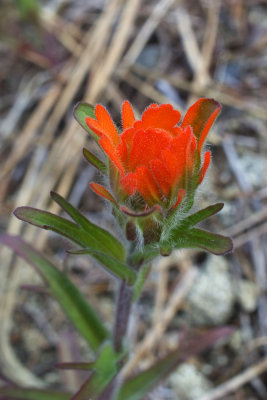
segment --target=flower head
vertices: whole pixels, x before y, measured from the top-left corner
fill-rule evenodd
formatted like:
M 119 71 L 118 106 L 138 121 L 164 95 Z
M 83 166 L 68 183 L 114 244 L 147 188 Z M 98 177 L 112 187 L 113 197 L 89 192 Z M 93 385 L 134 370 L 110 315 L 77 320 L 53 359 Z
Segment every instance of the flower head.
M 152 103 L 144 112 L 140 120 L 136 120 L 130 102 L 124 101 L 122 109 L 122 125 L 123 129 L 120 134 L 106 109 L 101 104 L 95 107 L 95 119 L 87 116 L 85 120 L 88 126 L 99 138 L 99 144 L 110 161 L 109 175 L 111 187 L 117 200 L 120 204 L 130 197 L 136 199 L 132 203 L 136 209 L 145 209 L 158 205 L 165 209 L 169 209 L 177 207 L 185 196 L 193 193 L 204 178 L 211 159 L 211 153 L 207 150 L 202 157 L 202 150 L 205 139 L 212 124 L 220 111 L 221 107 L 215 100 L 202 98 L 190 107 L 180 125 L 181 114 L 169 104 L 158 105 Z M 105 188 L 92 182 L 91 187 L 99 194 L 111 200 L 112 196 Z

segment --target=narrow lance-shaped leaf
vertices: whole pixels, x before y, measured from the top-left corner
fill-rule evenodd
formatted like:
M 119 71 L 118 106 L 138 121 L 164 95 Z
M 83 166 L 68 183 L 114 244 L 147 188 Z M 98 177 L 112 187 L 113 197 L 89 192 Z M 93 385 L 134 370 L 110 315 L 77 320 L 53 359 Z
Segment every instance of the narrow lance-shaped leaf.
M 37 389 L 33 388 L 29 388 L 15 387 L 10 386 L 6 387 L 0 387 L 0 399 L 15 400 L 71 400 L 71 393 L 63 392 L 52 390 Z
M 118 372 L 118 366 L 117 364 L 122 355 L 115 353 L 111 345 L 107 345 L 102 351 L 98 358 L 94 363 L 94 371 L 90 377 L 86 381 L 76 394 L 70 400 L 83 400 L 87 399 L 96 400 L 98 396 L 105 388 L 110 382 Z
M 81 126 L 84 129 L 98 142 L 99 141 L 99 137 L 89 128 L 85 121 L 85 117 L 90 117 L 95 119 L 95 107 L 90 104 L 83 102 L 79 102 L 74 108 L 73 112 L 74 116 L 77 121 Z
M 172 247 L 177 249 L 182 248 L 199 248 L 210 252 L 216 255 L 220 255 L 225 254 L 231 252 L 233 248 L 233 244 L 231 238 L 209 232 L 201 229 L 193 228 L 184 232 L 180 231 L 177 232 L 176 236 L 172 237 L 170 242 Z
M 28 207 L 19 207 L 13 212 L 18 218 L 39 227 L 51 230 L 65 237 L 75 243 L 83 247 L 82 251 L 77 251 L 85 254 L 89 254 L 106 267 L 106 269 L 119 278 L 125 280 L 130 284 L 135 283 L 136 274 L 133 270 L 120 260 L 125 258 L 125 251 L 121 243 L 108 232 L 91 223 L 71 205 L 58 195 L 54 193 L 53 195 L 64 208 L 80 225 L 80 227 L 72 222 L 66 219 L 41 210 Z
M 218 204 L 211 205 L 187 217 L 182 220 L 180 226 L 178 223 L 177 228 L 174 228 L 174 230 L 184 229 L 185 228 L 190 228 L 203 221 L 208 218 L 217 213 L 223 208 L 224 204 L 222 203 L 216 203 Z
M 103 253 L 97 252 L 91 249 L 81 249 L 83 250 L 73 251 L 68 251 L 68 253 L 76 255 L 83 255 L 88 254 L 92 256 L 96 259 L 102 264 L 112 273 L 116 276 L 123 280 L 124 280 L 129 284 L 131 285 L 135 283 L 136 279 L 137 276 L 135 271 L 119 261 Z
M 113 236 L 110 233 L 94 224 L 86 218 L 74 207 L 66 200 L 61 196 L 55 192 L 51 192 L 51 196 L 73 219 L 77 224 L 81 226 L 86 233 L 90 236 L 91 247 L 95 247 L 96 250 L 104 252 L 121 261 L 125 261 L 126 256 L 125 254 L 125 250 L 122 244 Z
M 103 342 L 110 336 L 108 332 L 95 312 L 90 306 L 82 294 L 66 275 L 58 270 L 52 263 L 41 254 L 21 239 L 20 237 L 8 235 L 1 236 L 1 242 L 11 248 L 16 253 L 36 269 L 42 276 L 49 286 L 51 293 L 57 300 L 68 317 L 88 342 L 91 347 L 94 351 L 98 351 Z
M 106 175 L 107 173 L 107 166 L 99 159 L 92 153 L 87 149 L 85 148 L 84 147 L 83 152 L 84 156 L 86 160 L 101 172 Z
M 74 223 L 64 218 L 55 215 L 49 212 L 44 211 L 30 207 L 19 207 L 14 211 L 14 215 L 19 219 L 26 222 L 38 227 L 54 231 L 69 239 L 73 242 L 82 246 L 86 246 L 87 241 L 83 231 Z

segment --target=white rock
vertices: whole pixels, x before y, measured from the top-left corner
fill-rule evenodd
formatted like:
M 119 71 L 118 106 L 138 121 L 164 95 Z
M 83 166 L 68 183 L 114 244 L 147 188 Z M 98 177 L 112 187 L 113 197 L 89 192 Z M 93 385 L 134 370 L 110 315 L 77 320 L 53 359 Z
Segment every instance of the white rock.
M 180 366 L 169 378 L 169 382 L 172 388 L 180 400 L 196 400 L 203 395 L 212 388 L 212 384 L 194 365 L 185 363 Z
M 228 265 L 225 258 L 211 255 L 208 259 L 204 268 L 199 270 L 198 274 L 187 298 L 188 306 L 187 314 L 190 321 L 195 325 L 199 326 L 212 325 L 216 326 L 225 323 L 229 318 L 231 314 L 235 297 L 232 283 L 232 279 L 228 269 Z
M 243 279 L 241 280 L 240 280 L 237 286 L 237 299 L 244 310 L 244 311 L 248 312 L 252 312 L 256 310 L 259 296 L 260 292 L 258 285 L 248 280 Z

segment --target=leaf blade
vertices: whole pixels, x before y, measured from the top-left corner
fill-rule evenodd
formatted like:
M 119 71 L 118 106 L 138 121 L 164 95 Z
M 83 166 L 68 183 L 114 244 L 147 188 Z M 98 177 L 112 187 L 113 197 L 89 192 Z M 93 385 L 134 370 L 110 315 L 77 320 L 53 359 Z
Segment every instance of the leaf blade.
M 125 261 L 126 256 L 125 249 L 118 239 L 116 238 L 107 231 L 99 227 L 91 222 L 86 218 L 74 207 L 70 203 L 57 193 L 52 191 L 51 196 L 53 200 L 57 202 L 78 225 L 90 236 L 90 243 L 93 248 L 92 243 L 98 242 L 100 244 L 100 248 L 96 249 L 110 255 L 110 256 L 121 261 Z
M 10 387 L 0 387 L 0 398 L 10 399 L 15 400 L 64 400 L 70 400 L 71 396 L 71 393 L 63 392 L 52 390 L 44 390 L 32 388 Z
M 98 396 L 107 386 L 115 376 L 118 371 L 118 367 L 117 362 L 123 355 L 115 353 L 111 345 L 107 345 L 101 352 L 98 358 L 94 363 L 94 371 L 84 383 L 77 393 L 70 400 L 81 400 L 88 399 L 97 400 Z
M 197 228 L 193 228 L 185 232 L 180 232 L 181 236 L 174 241 L 172 241 L 172 245 L 177 249 L 182 248 L 199 248 L 207 251 L 213 254 L 218 255 L 223 255 L 228 253 L 233 250 L 233 243 L 231 238 L 227 237 L 204 230 Z
M 109 337 L 109 333 L 102 323 L 100 319 L 81 293 L 65 274 L 60 271 L 47 259 L 40 253 L 33 248 L 19 237 L 5 234 L 0 237 L 2 243 L 10 248 L 38 271 L 42 276 L 49 286 L 50 290 L 61 306 L 65 313 L 75 326 L 77 330 L 81 333 L 95 352 L 99 349 L 103 342 Z
M 86 116 L 87 117 L 96 118 L 95 113 L 95 108 L 91 104 L 84 102 L 80 102 L 75 105 L 75 106 L 73 110 L 74 117 L 81 127 L 87 131 L 97 142 L 99 141 L 99 137 L 89 128 L 85 121 Z
M 72 222 L 64 218 L 55 215 L 49 212 L 37 209 L 30 207 L 18 207 L 13 212 L 15 216 L 19 219 L 23 221 L 44 229 L 52 230 L 56 232 L 69 239 L 75 243 L 81 245 L 86 245 L 80 234 L 81 233 L 78 226 Z
M 102 264 L 106 269 L 118 278 L 126 280 L 130 284 L 134 284 L 136 277 L 136 273 L 121 260 L 125 260 L 125 249 L 119 241 L 108 232 L 98 227 L 90 222 L 69 203 L 65 201 L 62 197 L 57 194 L 53 193 L 53 198 L 57 199 L 58 203 L 81 225 L 87 229 L 86 231 L 67 219 L 54 215 L 48 212 L 29 207 L 19 207 L 14 212 L 16 217 L 24 221 L 32 224 L 38 227 L 51 230 L 59 234 L 82 247 L 83 249 L 80 253 L 89 254 Z M 88 235 L 88 229 L 90 229 L 90 233 Z
M 104 162 L 103 162 L 99 159 L 91 152 L 88 149 L 84 148 L 83 150 L 83 154 L 86 160 L 101 172 L 106 175 L 107 175 L 108 168 L 107 167 Z
M 217 213 L 224 207 L 224 203 L 218 203 L 211 205 L 187 217 L 183 220 L 181 225 L 186 228 L 190 228 L 203 221 L 208 218 Z

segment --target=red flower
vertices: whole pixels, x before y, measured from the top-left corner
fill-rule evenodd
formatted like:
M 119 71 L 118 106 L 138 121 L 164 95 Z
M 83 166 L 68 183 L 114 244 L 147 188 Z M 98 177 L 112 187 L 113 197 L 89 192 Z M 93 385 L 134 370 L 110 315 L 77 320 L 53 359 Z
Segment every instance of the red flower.
M 210 128 L 221 109 L 221 105 L 214 100 L 202 98 L 189 108 L 181 124 L 178 124 L 182 115 L 169 104 L 158 105 L 153 103 L 145 110 L 140 120 L 136 120 L 130 103 L 125 101 L 122 108 L 122 119 L 123 131 L 119 134 L 109 114 L 103 106 L 97 105 L 95 109 L 96 120 L 86 116 L 86 122 L 90 129 L 100 137 L 99 144 L 110 160 L 110 176 L 111 186 L 119 202 L 131 196 L 139 193 L 150 207 L 159 204 L 165 208 L 170 208 L 178 205 L 189 190 L 194 190 L 202 181 L 209 166 L 211 155 L 210 151 L 206 152 L 201 163 L 201 153 L 204 142 Z M 111 200 L 112 196 L 105 188 L 92 182 L 91 187 L 99 194 Z

